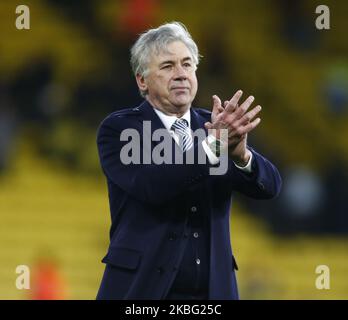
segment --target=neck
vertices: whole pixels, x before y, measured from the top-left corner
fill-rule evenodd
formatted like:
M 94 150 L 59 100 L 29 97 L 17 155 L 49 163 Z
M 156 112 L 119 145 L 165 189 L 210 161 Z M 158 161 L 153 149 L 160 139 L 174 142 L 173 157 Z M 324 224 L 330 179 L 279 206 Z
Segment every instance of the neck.
M 166 106 L 163 106 L 156 101 L 152 100 L 151 98 L 147 97 L 148 102 L 155 108 L 158 110 L 159 110 L 165 114 L 171 116 L 175 116 L 178 118 L 180 118 L 189 110 L 190 106 L 184 106 L 178 107 L 170 105 Z

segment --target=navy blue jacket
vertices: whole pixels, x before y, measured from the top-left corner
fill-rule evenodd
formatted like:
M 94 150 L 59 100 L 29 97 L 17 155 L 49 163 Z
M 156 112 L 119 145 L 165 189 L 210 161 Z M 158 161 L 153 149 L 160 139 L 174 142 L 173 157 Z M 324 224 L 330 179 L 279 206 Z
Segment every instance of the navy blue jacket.
M 223 175 L 209 175 L 211 166 L 207 159 L 206 164 L 123 164 L 120 158 L 120 151 L 127 141 L 120 141 L 120 134 L 125 129 L 133 128 L 138 131 L 143 142 L 143 121 L 151 121 L 151 131 L 165 127 L 148 102 L 144 101 L 139 107 L 117 111 L 108 116 L 99 127 L 97 141 L 101 166 L 107 179 L 112 224 L 110 231 L 110 245 L 107 253 L 103 260 L 106 266 L 97 299 L 164 299 L 170 290 L 183 257 L 188 240 L 188 217 L 195 211 L 203 209 L 207 212 L 210 232 L 209 238 L 209 299 L 239 299 L 235 274 L 236 264 L 231 248 L 229 223 L 232 193 L 239 192 L 250 197 L 260 199 L 271 199 L 279 193 L 281 186 L 281 179 L 278 171 L 274 165 L 250 147 L 253 154 L 253 173 L 248 175 L 239 169 L 229 160 L 227 173 Z M 203 109 L 191 108 L 191 129 L 204 128 L 204 122 L 210 121 L 211 113 Z M 196 143 L 193 148 L 200 149 L 202 144 Z M 151 142 L 153 147 L 159 142 Z

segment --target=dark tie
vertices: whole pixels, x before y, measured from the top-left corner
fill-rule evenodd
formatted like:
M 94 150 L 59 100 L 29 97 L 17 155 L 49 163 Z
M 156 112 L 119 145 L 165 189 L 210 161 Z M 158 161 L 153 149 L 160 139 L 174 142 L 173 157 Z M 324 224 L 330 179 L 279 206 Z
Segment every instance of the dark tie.
M 170 129 L 175 131 L 175 132 L 179 137 L 179 144 L 183 151 L 184 152 L 189 149 L 193 146 L 193 142 L 189 126 L 187 120 L 183 119 L 177 119 L 174 123 Z

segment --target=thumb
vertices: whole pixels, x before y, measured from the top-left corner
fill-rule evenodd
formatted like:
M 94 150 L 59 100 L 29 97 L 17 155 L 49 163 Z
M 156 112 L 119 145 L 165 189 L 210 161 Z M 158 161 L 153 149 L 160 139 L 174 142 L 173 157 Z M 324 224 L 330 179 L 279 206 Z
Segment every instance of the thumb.
M 219 97 L 217 95 L 213 95 L 213 108 L 212 113 L 216 116 L 220 111 L 222 107 L 221 105 L 221 101 Z
M 207 130 L 211 129 L 213 127 L 212 123 L 208 122 L 205 122 L 204 125 Z

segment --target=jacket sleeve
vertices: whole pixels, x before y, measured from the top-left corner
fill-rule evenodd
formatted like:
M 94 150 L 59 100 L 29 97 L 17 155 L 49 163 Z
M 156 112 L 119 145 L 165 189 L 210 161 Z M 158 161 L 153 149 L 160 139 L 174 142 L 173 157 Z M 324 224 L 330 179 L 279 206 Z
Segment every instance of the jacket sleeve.
M 100 161 L 103 170 L 108 179 L 109 179 L 123 190 L 133 197 L 144 202 L 159 205 L 177 196 L 186 190 L 192 185 L 200 182 L 208 177 L 210 165 L 208 160 L 205 164 L 192 164 L 188 165 L 176 164 L 122 164 L 120 153 L 122 148 L 127 142 L 121 141 L 120 136 L 123 128 L 127 128 L 127 119 L 123 119 L 107 118 L 101 125 L 98 131 L 97 142 Z M 193 148 L 202 148 L 200 143 Z
M 223 183 L 220 183 L 220 187 L 224 188 L 228 187 L 249 197 L 257 199 L 270 199 L 279 195 L 282 184 L 282 180 L 278 170 L 271 162 L 250 147 L 247 148 L 253 153 L 252 168 L 252 173 L 247 173 L 237 168 L 231 160 L 229 162 L 229 168 L 225 177 L 223 177 Z

